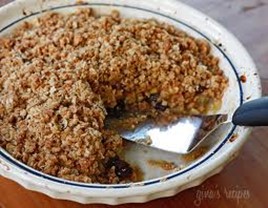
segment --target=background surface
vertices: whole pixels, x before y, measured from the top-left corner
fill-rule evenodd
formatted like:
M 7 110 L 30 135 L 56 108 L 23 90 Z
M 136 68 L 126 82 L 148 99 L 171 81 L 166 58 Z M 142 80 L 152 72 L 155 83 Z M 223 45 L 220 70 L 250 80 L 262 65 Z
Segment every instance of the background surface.
M 208 180 L 200 186 L 184 191 L 173 197 L 155 200 L 154 201 L 138 205 L 140 207 L 148 208 L 165 207 L 178 207 L 182 208 L 187 207 L 203 207 L 238 208 L 242 207 L 249 208 L 264 208 L 268 206 L 268 191 L 267 187 L 268 183 L 268 164 L 267 160 L 268 156 L 268 128 L 255 128 L 249 140 L 243 148 L 239 157 L 224 169 L 224 171 Z M 237 36 L 239 40 L 243 43 L 253 58 L 261 75 L 264 96 L 268 94 L 268 0 L 181 0 L 184 2 L 202 11 L 221 23 L 228 29 Z M 49 207 L 58 208 L 84 208 L 86 207 L 99 208 L 109 207 L 104 205 L 81 205 L 77 203 L 52 199 L 42 194 L 29 191 L 25 189 L 13 182 L 0 177 L 0 208 L 45 208 Z M 128 204 L 119 206 L 121 208 L 128 208 L 136 206 L 138 204 Z M 0 6 L 2 6 L 12 0 L 0 0 Z

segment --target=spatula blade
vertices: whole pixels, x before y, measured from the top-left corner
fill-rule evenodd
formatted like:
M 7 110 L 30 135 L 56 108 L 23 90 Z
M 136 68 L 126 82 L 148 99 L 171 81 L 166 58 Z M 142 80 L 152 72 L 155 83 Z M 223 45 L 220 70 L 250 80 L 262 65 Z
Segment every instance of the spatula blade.
M 121 136 L 125 139 L 129 140 L 163 150 L 176 153 L 184 154 L 188 153 L 194 149 L 199 144 L 212 132 L 220 125 L 227 120 L 227 115 L 223 114 L 218 115 L 198 116 L 192 116 L 182 117 L 170 124 L 165 126 L 161 126 L 152 121 L 148 121 L 143 123 L 136 128 L 132 131 L 126 131 L 126 130 L 119 132 Z

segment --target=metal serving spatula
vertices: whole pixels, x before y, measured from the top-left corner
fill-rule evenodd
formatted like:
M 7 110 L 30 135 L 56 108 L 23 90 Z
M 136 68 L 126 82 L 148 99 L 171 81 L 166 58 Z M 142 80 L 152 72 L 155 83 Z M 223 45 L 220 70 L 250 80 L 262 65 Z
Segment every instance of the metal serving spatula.
M 232 117 L 228 117 L 226 114 L 202 116 L 193 116 L 183 117 L 166 126 L 159 126 L 152 120 L 148 120 L 140 124 L 133 130 L 129 130 L 115 129 L 124 139 L 129 140 L 167 151 L 183 154 L 189 153 L 194 149 L 221 125 L 231 122 L 235 125 L 244 126 L 268 126 L 268 97 L 264 97 L 246 103 L 237 108 Z

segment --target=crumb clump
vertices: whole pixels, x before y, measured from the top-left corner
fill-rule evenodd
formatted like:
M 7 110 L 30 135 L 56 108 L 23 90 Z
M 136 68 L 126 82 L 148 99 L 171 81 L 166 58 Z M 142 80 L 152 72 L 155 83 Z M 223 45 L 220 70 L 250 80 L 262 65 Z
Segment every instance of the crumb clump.
M 240 76 L 240 80 L 242 83 L 246 83 L 247 79 L 246 75 L 242 75 Z
M 163 160 L 149 160 L 147 161 L 149 165 L 159 168 L 163 169 L 161 170 L 169 171 L 173 170 L 178 167 L 177 166 L 177 165 L 172 162 L 170 162 Z
M 49 12 L 41 17 L 29 22 L 25 22 L 8 36 L 0 38 L 0 145 L 17 159 L 30 166 L 45 173 L 70 180 L 91 183 L 123 183 L 129 181 L 133 172 L 130 166 L 117 157 L 123 146 L 121 137 L 114 132 L 104 129 L 104 120 L 110 110 L 121 108 L 128 111 L 145 111 L 154 116 L 164 115 L 169 116 L 180 114 L 197 114 L 204 113 L 219 105 L 225 88 L 228 82 L 218 64 L 220 60 L 211 54 L 209 45 L 206 41 L 193 38 L 186 33 L 167 24 L 158 22 L 152 19 L 142 20 L 121 18 L 117 11 L 113 11 L 110 15 L 104 16 L 95 15 L 93 9 L 83 9 L 67 15 Z M 116 158 L 118 167 L 112 164 L 110 158 Z M 122 166 L 130 169 L 122 173 L 118 166 Z

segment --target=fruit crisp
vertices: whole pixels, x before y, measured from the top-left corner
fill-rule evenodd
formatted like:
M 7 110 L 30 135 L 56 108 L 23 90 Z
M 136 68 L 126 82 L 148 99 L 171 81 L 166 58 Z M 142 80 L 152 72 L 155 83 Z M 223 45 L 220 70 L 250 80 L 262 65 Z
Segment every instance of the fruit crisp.
M 206 41 L 193 38 L 186 33 L 168 24 L 159 22 L 153 19 L 128 19 L 120 17 L 119 11 L 112 11 L 110 15 L 102 16 L 94 13 L 91 8 L 79 10 L 70 14 L 64 14 L 49 12 L 31 21 L 24 23 L 7 36 L 0 39 L 0 145 L 13 156 L 24 163 L 42 172 L 65 179 L 90 183 L 122 183 L 136 180 L 135 173 L 129 164 L 118 156 L 123 147 L 122 139 L 113 131 L 104 129 L 104 122 L 107 114 L 120 110 L 136 112 L 147 112 L 152 116 L 166 116 L 196 114 L 203 114 L 220 105 L 223 94 L 228 82 L 223 72 L 219 67 L 219 59 L 211 55 L 210 46 Z

